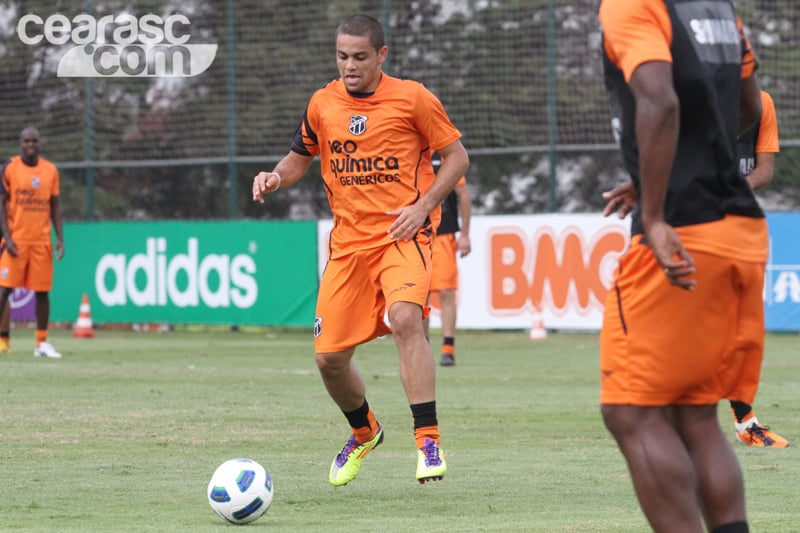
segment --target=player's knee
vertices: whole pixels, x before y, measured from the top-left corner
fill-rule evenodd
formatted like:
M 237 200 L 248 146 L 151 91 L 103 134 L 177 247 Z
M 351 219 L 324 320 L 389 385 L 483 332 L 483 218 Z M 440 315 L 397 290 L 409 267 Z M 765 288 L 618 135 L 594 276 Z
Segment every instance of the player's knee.
M 636 422 L 633 416 L 633 411 L 625 408 L 628 406 L 609 404 L 604 404 L 600 407 L 603 420 L 608 431 L 618 439 L 628 433 L 635 426 Z
M 405 337 L 417 334 L 424 334 L 422 315 L 422 311 L 420 307 L 414 304 L 408 304 L 401 306 L 395 303 L 390 314 L 390 321 L 393 335 L 401 337 Z
M 349 365 L 350 358 L 343 352 L 339 352 L 335 353 L 317 353 L 315 358 L 317 367 L 321 374 L 333 376 L 343 373 Z

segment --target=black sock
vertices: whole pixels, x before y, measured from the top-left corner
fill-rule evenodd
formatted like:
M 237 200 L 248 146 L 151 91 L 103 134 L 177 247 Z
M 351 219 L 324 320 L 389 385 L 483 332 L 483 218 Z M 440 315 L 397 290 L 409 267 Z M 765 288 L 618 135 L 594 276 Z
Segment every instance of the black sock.
M 443 345 L 455 346 L 454 345 L 454 337 L 444 337 L 443 340 Z
M 739 521 L 722 525 L 717 527 L 713 529 L 710 533 L 749 533 L 749 529 L 747 521 Z
M 729 402 L 737 422 L 741 423 L 744 418 L 752 412 L 752 405 L 739 401 L 732 400 Z
M 434 401 L 410 405 L 414 422 L 414 430 L 423 427 L 437 426 L 438 424 L 436 412 L 436 402 Z
M 363 405 L 358 409 L 348 412 L 343 412 L 349 423 L 351 428 L 356 428 L 367 427 L 370 425 L 368 420 L 369 406 L 365 398 Z

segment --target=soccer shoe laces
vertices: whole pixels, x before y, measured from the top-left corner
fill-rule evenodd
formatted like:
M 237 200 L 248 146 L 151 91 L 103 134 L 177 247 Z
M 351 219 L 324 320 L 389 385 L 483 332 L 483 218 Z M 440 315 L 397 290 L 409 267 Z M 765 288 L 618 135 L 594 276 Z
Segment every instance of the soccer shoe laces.
M 335 462 L 338 467 L 342 467 L 346 463 L 348 459 L 350 454 L 354 450 L 361 445 L 355 438 L 355 436 L 351 434 L 350 438 L 348 440 L 345 445 L 337 456 Z
M 438 446 L 436 442 L 426 439 L 425 445 L 421 449 L 425 457 L 426 466 L 437 466 L 441 465 L 441 458 L 439 452 Z
M 746 431 L 748 435 L 751 442 L 761 440 L 765 446 L 771 446 L 776 442 L 764 432 L 769 430 L 769 426 L 764 426 L 757 424 L 753 424 L 752 426 L 748 427 Z

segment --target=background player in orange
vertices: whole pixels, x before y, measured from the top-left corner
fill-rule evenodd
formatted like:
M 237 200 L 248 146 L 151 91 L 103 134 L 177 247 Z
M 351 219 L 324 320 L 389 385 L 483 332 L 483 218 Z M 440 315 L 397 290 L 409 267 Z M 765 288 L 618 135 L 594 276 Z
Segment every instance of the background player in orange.
M 342 21 L 335 32 L 335 52 L 340 77 L 313 94 L 290 144 L 290 152 L 269 172 L 260 172 L 253 180 L 253 199 L 263 202 L 263 195 L 300 180 L 316 155 L 320 156 L 322 177 L 334 219 L 330 237 L 329 258 L 320 283 L 314 331 L 316 363 L 328 393 L 342 411 L 353 432 L 330 466 L 329 482 L 337 487 L 354 480 L 366 455 L 383 441 L 384 433 L 366 399 L 366 386 L 352 360 L 356 347 L 391 332 L 399 353 L 400 376 L 412 414 L 417 453 L 416 479 L 421 483 L 443 477 L 447 468 L 441 448 L 435 396 L 435 362 L 422 325 L 430 281 L 431 238 L 440 218 L 440 203 L 468 168 L 469 158 L 460 141 L 461 134 L 450 121 L 440 101 L 420 83 L 391 77 L 381 71 L 388 54 L 381 23 L 369 15 L 357 14 Z M 445 160 L 435 177 L 430 157 L 437 150 Z M 391 329 L 383 321 L 387 311 Z
M 780 151 L 777 117 L 773 101 L 769 93 L 761 91 L 762 116 L 760 122 L 751 127 L 739 137 L 738 147 L 740 170 L 753 190 L 766 186 L 773 181 L 775 155 Z M 759 423 L 750 403 L 737 400 L 729 400 L 735 421 L 735 435 L 740 442 L 750 446 L 784 448 L 789 446 L 788 440 L 776 433 L 766 426 Z
M 0 257 L 0 309 L 5 309 L 12 288 L 25 287 L 35 292 L 36 323 L 34 355 L 39 357 L 60 358 L 61 354 L 47 341 L 50 309 L 49 292 L 52 288 L 53 260 L 52 230 L 56 235 L 56 257 L 60 260 L 64 253 L 63 231 L 59 200 L 59 174 L 54 164 L 39 156 L 39 132 L 33 127 L 27 127 L 20 133 L 21 154 L 8 160 L 0 171 L 2 186 L 0 190 L 0 223 L 6 248 Z
M 764 340 L 763 280 L 768 250 L 767 222 L 749 186 L 739 174 L 736 140 L 739 133 L 759 120 L 761 111 L 754 57 L 730 1 L 676 0 L 602 0 L 599 11 L 605 78 L 614 107 L 620 110 L 621 149 L 639 200 L 632 213 L 630 247 L 620 259 L 606 303 L 600 341 L 601 403 L 603 418 L 626 460 L 640 506 L 654 531 L 741 533 L 748 532 L 743 478 L 739 462 L 718 421 L 717 402 L 730 397 L 752 402 L 759 383 Z
M 767 92 L 761 91 L 762 114 L 760 122 L 743 133 L 738 140 L 739 170 L 754 190 L 769 184 L 773 180 L 775 154 L 779 152 L 779 142 L 777 118 L 772 98 Z M 786 439 L 759 422 L 750 403 L 737 400 L 729 400 L 735 421 L 735 437 L 741 442 L 749 446 L 783 448 L 790 446 Z M 622 219 L 635 207 L 638 197 L 630 181 L 602 194 L 608 202 L 603 215 L 608 216 L 616 211 Z
M 457 256 L 463 258 L 471 252 L 471 243 L 469 235 L 471 216 L 471 201 L 465 177 L 462 177 L 442 203 L 442 211 L 441 220 L 434 239 L 432 261 L 433 265 L 430 292 L 438 296 L 441 318 L 443 340 L 440 361 L 441 366 L 455 366 L 455 339 L 457 319 L 457 292 L 459 278 Z M 434 153 L 433 161 L 434 171 L 438 172 L 442 159 Z M 428 318 L 425 321 L 426 335 L 428 331 Z

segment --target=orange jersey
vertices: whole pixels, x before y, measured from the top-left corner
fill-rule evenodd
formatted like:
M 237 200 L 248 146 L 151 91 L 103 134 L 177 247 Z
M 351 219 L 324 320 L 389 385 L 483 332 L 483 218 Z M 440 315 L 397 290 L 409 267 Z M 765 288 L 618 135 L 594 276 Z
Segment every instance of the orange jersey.
M 340 80 L 335 80 L 316 92 L 309 101 L 304 118 L 292 142 L 291 150 L 304 155 L 320 155 L 322 175 L 334 220 L 330 245 L 332 258 L 392 243 L 387 231 L 396 217 L 387 213 L 412 204 L 430 188 L 434 178 L 430 155 L 435 151 L 448 146 L 460 138 L 461 134 L 451 122 L 438 98 L 418 82 L 391 77 L 384 73 L 374 93 L 367 95 L 351 95 Z M 433 231 L 439 224 L 440 210 L 438 206 L 430 214 L 425 227 Z
M 648 166 L 641 165 L 637 134 L 637 105 L 630 82 L 642 64 L 657 62 L 671 65 L 672 87 L 679 102 L 679 132 L 663 208 L 666 222 L 675 227 L 707 223 L 732 215 L 760 218 L 764 215 L 748 183 L 741 178 L 737 146 L 741 97 L 741 78 L 749 76 L 755 66 L 755 58 L 730 0 L 705 1 L 701 0 L 603 0 L 600 7 L 600 20 L 603 31 L 603 64 L 607 89 L 611 97 L 612 111 L 618 114 L 618 131 L 625 165 L 638 193 L 641 189 L 641 180 L 650 178 L 641 173 Z M 631 235 L 643 233 L 641 204 L 632 211 Z
M 51 243 L 51 213 L 50 198 L 59 195 L 59 175 L 55 165 L 39 156 L 35 166 L 27 166 L 19 156 L 14 156 L 5 164 L 2 177 L 2 189 L 7 199 L 6 205 L 9 229 L 13 240 L 18 244 L 32 244 Z
M 634 70 L 641 64 L 652 61 L 673 62 L 671 47 L 673 36 L 673 30 L 667 7 L 665 2 L 648 0 L 604 0 L 600 6 L 599 17 L 605 33 L 604 49 L 609 58 L 623 71 L 625 80 L 629 82 Z M 746 78 L 752 75 L 757 66 L 757 59 L 748 39 L 744 35 L 741 21 L 737 15 L 736 22 L 743 48 L 741 78 Z
M 755 145 L 755 153 L 777 153 L 780 151 L 779 144 L 779 138 L 777 118 L 773 101 L 768 92 L 761 90 L 762 114 L 759 125 L 757 139 Z

